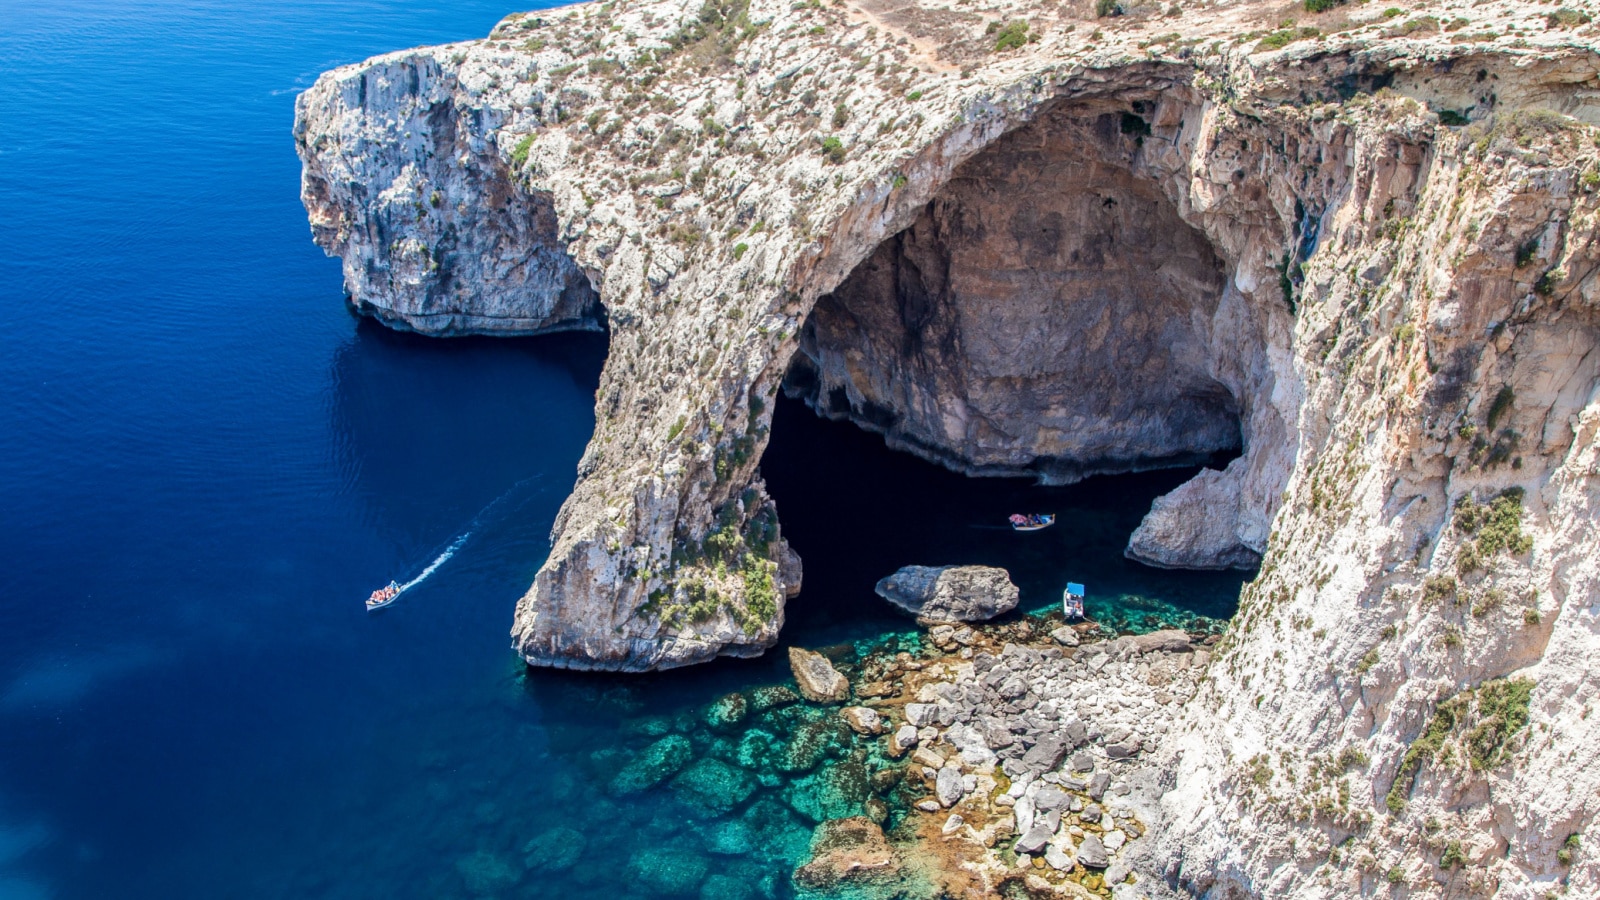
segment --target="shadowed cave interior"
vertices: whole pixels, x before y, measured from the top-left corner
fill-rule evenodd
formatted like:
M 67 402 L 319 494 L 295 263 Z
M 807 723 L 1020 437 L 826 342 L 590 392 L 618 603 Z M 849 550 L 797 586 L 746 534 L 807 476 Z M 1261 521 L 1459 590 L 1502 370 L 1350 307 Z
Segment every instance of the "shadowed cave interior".
M 963 165 L 909 227 L 885 241 L 830 294 L 821 298 L 805 324 L 785 388 L 826 417 L 849 420 L 885 435 L 890 445 L 973 475 L 1025 475 L 1064 484 L 1088 475 L 1187 465 L 1242 448 L 1240 405 L 1226 372 L 1238 349 L 1220 344 L 1212 329 L 1229 275 L 1204 235 L 1183 221 L 1157 182 L 1133 169 L 1148 129 L 1136 114 L 1109 112 L 1072 118 L 1060 111 L 1004 137 Z

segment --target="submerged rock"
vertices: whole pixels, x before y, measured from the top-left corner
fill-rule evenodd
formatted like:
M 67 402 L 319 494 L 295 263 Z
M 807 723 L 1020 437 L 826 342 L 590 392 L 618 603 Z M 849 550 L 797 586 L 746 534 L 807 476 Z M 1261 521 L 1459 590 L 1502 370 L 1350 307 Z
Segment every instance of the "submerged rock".
M 521 879 L 521 873 L 503 858 L 488 851 L 481 850 L 457 861 L 456 866 L 470 892 L 478 894 L 491 894 L 511 888 Z
M 825 890 L 852 884 L 871 883 L 896 877 L 902 865 L 878 825 L 865 817 L 851 817 L 823 822 L 816 828 L 811 845 L 811 859 L 793 873 L 795 881 L 806 887 Z
M 526 867 L 535 873 L 553 873 L 570 869 L 582 855 L 587 845 L 587 840 L 581 832 L 568 827 L 556 827 L 539 833 L 523 845 L 523 857 Z
M 651 744 L 611 779 L 610 788 L 613 794 L 629 794 L 647 790 L 660 784 L 678 772 L 693 757 L 692 748 L 688 739 L 679 735 L 671 735 Z
M 796 865 L 806 857 L 811 838 L 811 827 L 782 803 L 769 797 L 756 799 L 741 815 L 739 820 L 748 827 L 754 840 L 755 853 L 763 858 L 785 862 L 789 865 Z
M 926 622 L 964 622 L 985 621 L 1015 608 L 1021 594 L 1005 569 L 982 566 L 951 566 L 937 567 L 907 566 L 878 582 L 875 591 L 892 604 Z
M 707 849 L 713 854 L 740 857 L 750 854 L 756 845 L 755 833 L 748 823 L 742 820 L 735 820 L 720 823 L 710 831 L 707 841 Z
M 870 779 L 865 766 L 854 761 L 846 761 L 829 765 L 790 784 L 783 792 L 784 799 L 795 812 L 814 822 L 862 815 L 870 790 Z
M 628 864 L 627 875 L 648 893 L 657 896 L 679 896 L 693 894 L 705 878 L 708 870 L 708 862 L 700 855 L 684 852 L 678 848 L 652 848 L 635 855 Z
M 756 789 L 755 779 L 747 771 L 716 759 L 707 758 L 700 760 L 680 773 L 672 782 L 673 789 L 683 801 L 714 813 L 726 813 L 745 801 Z
M 708 727 L 718 731 L 730 731 L 744 721 L 749 711 L 749 703 L 743 694 L 734 692 L 717 699 L 707 709 L 704 719 Z
M 773 766 L 781 772 L 801 772 L 808 771 L 841 746 L 846 739 L 846 730 L 841 722 L 834 720 L 804 722 L 794 728 L 788 741 L 784 743 L 773 761 Z
M 777 685 L 759 688 L 749 692 L 749 705 L 754 712 L 759 713 L 800 702 L 801 698 L 793 689 L 783 685 Z
M 730 875 L 712 874 L 704 881 L 699 894 L 700 900 L 753 900 L 761 895 L 757 885 L 747 878 Z
M 829 660 L 821 654 L 792 646 L 789 650 L 790 665 L 801 693 L 808 701 L 828 703 L 842 702 L 849 697 L 849 684 L 847 679 L 835 669 Z

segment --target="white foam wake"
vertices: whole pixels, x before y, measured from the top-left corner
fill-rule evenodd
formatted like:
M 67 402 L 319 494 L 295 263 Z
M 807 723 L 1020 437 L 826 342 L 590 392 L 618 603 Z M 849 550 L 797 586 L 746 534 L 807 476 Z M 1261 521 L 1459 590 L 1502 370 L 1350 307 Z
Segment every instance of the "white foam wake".
M 491 515 L 497 512 L 503 504 L 523 487 L 542 477 L 542 473 L 524 479 L 516 483 L 482 509 L 467 525 L 465 530 L 456 538 L 425 568 L 415 577 L 399 586 L 398 592 L 402 593 L 419 584 L 429 577 L 453 556 L 471 537 L 476 530 L 486 526 Z
M 417 576 L 399 587 L 399 591 L 402 593 L 420 583 L 430 576 L 441 566 L 453 556 L 456 552 L 472 536 L 470 531 L 462 534 L 451 543 L 446 550 L 436 558 Z

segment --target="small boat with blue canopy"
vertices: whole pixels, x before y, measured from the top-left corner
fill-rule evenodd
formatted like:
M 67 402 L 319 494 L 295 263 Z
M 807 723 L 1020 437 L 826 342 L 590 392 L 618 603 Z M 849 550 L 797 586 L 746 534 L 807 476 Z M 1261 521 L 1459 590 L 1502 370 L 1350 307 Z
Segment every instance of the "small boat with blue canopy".
M 1084 607 L 1085 587 L 1081 584 L 1068 582 L 1063 595 L 1063 611 L 1068 619 L 1079 619 L 1084 618 Z

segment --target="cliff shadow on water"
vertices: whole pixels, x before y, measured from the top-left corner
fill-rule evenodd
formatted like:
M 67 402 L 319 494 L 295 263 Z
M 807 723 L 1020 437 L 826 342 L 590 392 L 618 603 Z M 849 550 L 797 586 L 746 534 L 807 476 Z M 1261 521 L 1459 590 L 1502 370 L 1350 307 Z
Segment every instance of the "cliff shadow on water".
M 1086 584 L 1088 617 L 1119 630 L 1145 631 L 1172 625 L 1198 631 L 1219 630 L 1236 609 L 1241 586 L 1254 573 L 1159 570 L 1124 558 L 1123 548 L 1154 500 L 1196 475 L 1199 466 L 1092 478 L 1069 486 L 1041 486 L 1029 478 L 967 477 L 914 456 L 889 449 L 880 436 L 816 416 L 800 401 L 781 398 L 774 413 L 772 437 L 760 468 L 777 505 L 784 533 L 804 562 L 803 588 L 787 605 L 783 643 L 827 643 L 859 639 L 869 627 L 904 628 L 908 622 L 873 592 L 876 581 L 906 565 L 982 564 L 1006 568 L 1021 591 L 1020 613 L 1038 613 L 1057 608 L 1068 580 Z M 1057 525 L 1039 532 L 1017 533 L 1007 525 L 1007 516 L 1014 513 L 1057 513 Z M 1221 468 L 1229 459 L 1221 456 L 1210 465 Z

